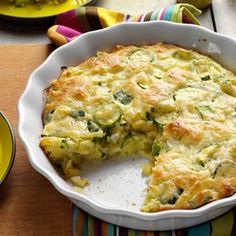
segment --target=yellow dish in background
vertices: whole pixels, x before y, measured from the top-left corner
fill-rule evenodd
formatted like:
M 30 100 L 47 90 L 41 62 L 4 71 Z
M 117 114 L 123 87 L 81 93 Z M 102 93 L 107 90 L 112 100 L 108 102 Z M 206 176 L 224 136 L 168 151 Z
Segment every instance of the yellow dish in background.
M 0 111 L 0 184 L 2 183 L 9 173 L 13 164 L 15 156 L 15 140 L 13 130 L 10 125 L 10 124 L 4 115 Z
M 53 16 L 61 13 L 75 8 L 80 6 L 90 4 L 88 3 L 95 2 L 92 0 L 68 0 L 58 5 L 53 5 L 45 4 L 39 7 L 39 6 L 31 4 L 27 5 L 23 7 L 15 7 L 8 1 L 10 0 L 3 0 L 1 1 L 0 2 L 0 14 L 7 16 L 13 17 L 26 18 L 39 18 Z

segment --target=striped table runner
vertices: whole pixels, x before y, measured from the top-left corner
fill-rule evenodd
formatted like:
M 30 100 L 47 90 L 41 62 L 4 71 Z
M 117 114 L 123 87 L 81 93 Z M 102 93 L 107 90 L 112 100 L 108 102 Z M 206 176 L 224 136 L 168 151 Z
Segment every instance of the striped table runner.
M 140 231 L 116 226 L 91 216 L 74 205 L 73 206 L 73 212 L 72 216 L 73 224 L 73 236 L 236 236 L 236 207 L 231 210 L 225 214 L 213 220 L 193 227 L 171 231 L 157 231 L 153 232 L 149 231 Z
M 69 42 L 83 33 L 94 30 L 100 29 L 114 25 L 123 22 L 138 22 L 149 21 L 162 20 L 175 22 L 179 23 L 183 23 L 200 24 L 196 17 L 200 15 L 201 11 L 191 5 L 187 4 L 176 4 L 157 10 L 152 11 L 137 16 L 133 16 L 104 8 L 91 6 L 89 7 L 81 7 L 68 11 L 57 16 L 56 24 L 48 29 L 48 37 L 55 45 L 60 46 Z

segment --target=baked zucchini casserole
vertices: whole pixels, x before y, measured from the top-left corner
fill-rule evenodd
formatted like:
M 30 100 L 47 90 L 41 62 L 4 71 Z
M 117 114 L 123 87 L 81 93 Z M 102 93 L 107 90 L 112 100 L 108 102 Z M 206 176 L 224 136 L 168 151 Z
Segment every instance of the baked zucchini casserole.
M 148 212 L 155 212 L 170 209 L 194 209 L 213 201 L 229 196 L 236 192 L 236 78 L 234 74 L 220 65 L 210 58 L 197 52 L 172 45 L 159 43 L 155 45 L 138 47 L 134 46 L 116 46 L 111 53 L 101 52 L 77 66 L 63 69 L 58 79 L 54 80 L 46 91 L 46 99 L 43 111 L 43 122 L 44 126 L 40 141 L 40 146 L 53 164 L 59 169 L 64 177 L 76 186 L 83 187 L 88 184 L 87 180 L 80 177 L 80 166 L 83 161 L 89 161 L 97 159 L 106 159 L 112 156 L 120 157 L 140 154 L 149 159 L 149 164 L 142 167 L 143 173 L 149 176 L 146 196 L 141 211 Z

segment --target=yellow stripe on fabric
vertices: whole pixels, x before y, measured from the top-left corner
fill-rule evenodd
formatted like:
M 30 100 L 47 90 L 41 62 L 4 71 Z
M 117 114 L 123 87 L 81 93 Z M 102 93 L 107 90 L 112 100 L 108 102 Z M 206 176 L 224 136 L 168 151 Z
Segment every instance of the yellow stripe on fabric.
M 137 22 L 140 16 L 132 16 L 131 18 L 131 22 Z
M 211 221 L 212 228 L 212 232 L 211 236 L 230 236 L 234 221 L 234 218 L 232 210 L 226 214 L 216 219 Z
M 119 12 L 112 11 L 108 9 L 98 7 L 97 10 L 99 19 L 101 24 L 103 28 L 114 25 L 115 24 L 122 22 L 124 19 L 124 14 Z
M 159 232 L 159 236 L 166 236 L 166 233 L 164 231 L 160 231 L 162 232 Z
M 82 230 L 84 222 L 84 218 L 85 216 L 83 211 L 81 210 L 79 210 L 78 215 L 76 227 L 76 235 L 82 235 Z
M 200 25 L 200 23 L 194 16 L 191 12 L 184 8 L 182 12 L 182 14 L 183 14 L 189 18 L 192 22 L 192 23 Z
M 154 236 L 154 232 L 150 232 L 150 231 L 146 233 L 146 236 Z
M 175 6 L 172 12 L 171 21 L 176 22 L 182 23 L 181 22 L 182 22 L 182 18 L 181 21 L 179 21 L 178 13 L 179 9 L 180 6 L 178 5 L 176 6 Z
M 88 215 L 88 236 L 94 236 L 94 232 L 93 221 L 93 217 L 90 215 Z
M 129 229 L 128 232 L 128 236 L 135 236 L 135 230 Z

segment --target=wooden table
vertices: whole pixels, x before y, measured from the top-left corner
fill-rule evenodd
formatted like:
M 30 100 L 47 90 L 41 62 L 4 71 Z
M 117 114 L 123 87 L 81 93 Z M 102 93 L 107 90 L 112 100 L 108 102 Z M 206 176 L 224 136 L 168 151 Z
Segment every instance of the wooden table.
M 15 131 L 17 148 L 16 159 L 12 171 L 4 185 L 0 187 L 0 236 L 29 236 L 33 235 L 42 236 L 50 236 L 57 235 L 66 236 L 72 234 L 71 227 L 71 202 L 57 192 L 47 180 L 35 171 L 29 164 L 26 153 L 17 136 L 17 116 L 16 107 L 18 99 L 21 94 L 30 73 L 36 67 L 47 57 L 54 48 L 50 45 L 45 33 L 48 25 L 52 24 L 52 19 L 43 26 L 19 26 L 15 27 L 13 23 L 5 19 L 0 21 L 0 55 L 1 61 L 0 86 L 1 90 L 0 97 L 0 110 L 4 112 L 12 124 Z M 200 18 L 202 25 L 212 30 L 229 35 L 236 38 L 236 1 L 232 0 L 213 0 L 213 6 L 205 10 Z M 97 5 L 121 11 L 132 14 L 137 14 L 170 4 L 175 3 L 175 1 L 139 0 L 99 0 Z M 34 42 L 39 44 L 25 44 Z

